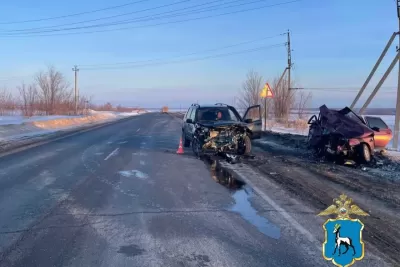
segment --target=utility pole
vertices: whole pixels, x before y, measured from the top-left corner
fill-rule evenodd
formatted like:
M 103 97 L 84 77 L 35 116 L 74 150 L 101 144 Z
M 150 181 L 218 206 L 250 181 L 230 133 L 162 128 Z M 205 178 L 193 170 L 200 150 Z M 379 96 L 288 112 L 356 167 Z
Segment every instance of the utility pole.
M 290 36 L 290 32 L 288 29 L 287 34 L 287 45 L 288 61 L 288 68 L 287 66 L 288 74 L 288 90 L 290 90 L 291 82 L 291 69 L 292 65 L 291 56 L 291 49 Z
M 75 100 L 75 115 L 78 115 L 78 100 L 79 96 L 77 95 L 79 95 L 77 83 L 77 74 L 79 70 L 76 65 L 75 65 L 73 69 L 72 69 L 74 72 L 74 84 Z
M 400 110 L 400 62 L 399 60 L 398 67 L 399 65 L 398 76 L 398 85 L 397 94 L 396 109 L 394 131 L 394 135 L 393 146 L 397 151 L 398 147 L 399 131 Z M 396 6 L 398 19 L 399 25 L 399 32 L 400 30 L 400 0 L 397 0 L 397 4 Z M 400 48 L 400 34 L 399 37 L 399 46 L 397 46 L 397 50 L 399 50 Z
M 350 107 L 352 110 L 355 106 L 355 105 L 361 96 L 367 86 L 375 73 L 380 64 L 385 56 L 387 52 L 391 46 L 395 38 L 398 34 L 397 32 L 394 32 L 389 40 L 381 54 L 370 73 L 363 85 L 358 93 L 356 97 L 352 103 Z

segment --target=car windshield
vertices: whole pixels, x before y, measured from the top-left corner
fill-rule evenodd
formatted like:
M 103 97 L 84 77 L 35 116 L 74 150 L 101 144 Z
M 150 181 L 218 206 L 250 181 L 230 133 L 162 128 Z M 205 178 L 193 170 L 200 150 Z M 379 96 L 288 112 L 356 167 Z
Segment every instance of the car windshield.
M 220 120 L 229 121 L 240 121 L 240 119 L 235 115 L 233 111 L 232 111 L 227 107 L 202 107 L 204 108 L 199 108 L 197 113 L 197 117 L 196 117 L 198 121 L 216 121 Z
M 356 122 L 364 124 L 366 123 L 356 114 L 351 110 L 347 108 L 346 108 L 342 110 L 342 114 L 347 117 L 355 121 Z

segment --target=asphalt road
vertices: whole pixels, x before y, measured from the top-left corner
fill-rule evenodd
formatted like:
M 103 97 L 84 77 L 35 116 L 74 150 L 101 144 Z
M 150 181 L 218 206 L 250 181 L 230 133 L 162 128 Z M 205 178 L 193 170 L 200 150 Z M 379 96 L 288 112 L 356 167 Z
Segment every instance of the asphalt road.
M 224 184 L 229 177 L 226 173 L 216 172 L 213 167 L 196 158 L 186 149 L 184 155 L 176 155 L 180 134 L 180 121 L 167 114 L 154 113 L 141 115 L 125 121 L 59 140 L 0 158 L 0 266 L 212 266 L 333 266 L 323 259 L 315 243 L 290 216 L 284 213 L 282 221 L 275 211 L 281 207 L 268 200 L 268 196 L 258 189 L 233 182 L 229 190 Z M 285 201 L 283 195 L 280 203 Z

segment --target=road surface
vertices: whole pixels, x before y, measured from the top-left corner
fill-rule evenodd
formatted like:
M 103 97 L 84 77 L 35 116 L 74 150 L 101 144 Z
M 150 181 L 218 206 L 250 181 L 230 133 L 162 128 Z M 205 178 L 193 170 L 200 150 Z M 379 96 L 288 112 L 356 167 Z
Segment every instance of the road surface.
M 322 258 L 321 248 L 322 236 L 321 219 L 317 219 L 314 212 L 291 199 L 287 194 L 249 167 L 237 165 L 242 183 L 228 173 L 216 168 L 215 162 L 204 162 L 196 158 L 186 149 L 183 155 L 176 155 L 180 134 L 181 121 L 167 114 L 150 113 L 117 123 L 5 156 L 0 159 L 0 266 L 210 266 L 333 266 Z M 366 253 L 366 258 L 353 266 L 388 266 L 372 253 Z

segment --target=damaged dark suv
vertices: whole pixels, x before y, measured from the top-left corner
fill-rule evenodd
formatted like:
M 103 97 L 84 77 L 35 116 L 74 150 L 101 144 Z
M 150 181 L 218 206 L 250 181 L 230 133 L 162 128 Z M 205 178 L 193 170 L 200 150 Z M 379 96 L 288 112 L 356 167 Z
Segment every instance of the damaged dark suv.
M 232 106 L 220 103 L 212 105 L 206 105 L 192 104 L 183 118 L 182 133 L 182 139 L 185 147 L 192 146 L 193 152 L 198 156 L 205 154 L 245 155 L 250 155 L 251 151 L 251 139 L 260 138 L 262 129 L 261 110 L 260 105 L 249 107 L 242 118 L 236 109 Z

